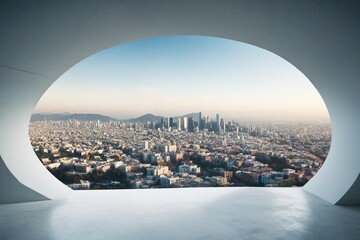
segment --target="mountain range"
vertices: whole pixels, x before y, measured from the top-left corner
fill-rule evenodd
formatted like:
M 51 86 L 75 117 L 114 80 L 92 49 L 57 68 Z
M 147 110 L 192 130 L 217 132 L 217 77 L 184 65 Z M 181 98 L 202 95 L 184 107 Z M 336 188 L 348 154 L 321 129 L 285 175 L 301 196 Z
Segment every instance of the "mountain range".
M 31 122 L 38 121 L 45 121 L 43 120 L 52 121 L 66 121 L 71 119 L 81 121 L 95 121 L 100 120 L 101 122 L 118 121 L 117 119 L 108 116 L 97 114 L 81 114 L 83 113 L 69 114 L 56 113 L 52 114 L 34 114 L 32 115 L 30 120 Z
M 161 118 L 167 118 L 162 116 L 157 116 L 150 113 L 148 113 L 146 114 L 141 116 L 137 118 L 127 119 L 129 120 L 124 120 L 122 121 L 135 122 L 142 122 L 144 123 L 153 121 L 154 122 L 160 121 Z M 185 115 L 179 116 L 175 116 L 174 118 L 189 117 L 194 117 L 192 118 L 197 119 L 198 117 L 198 113 L 190 113 Z
M 99 114 L 92 114 L 86 113 L 88 114 L 78 113 L 73 114 L 67 113 L 40 113 L 38 114 L 34 114 L 32 115 L 30 120 L 31 122 L 38 121 L 45 121 L 43 120 L 52 121 L 66 121 L 71 119 L 81 121 L 96 121 L 98 120 L 102 122 L 116 121 L 133 122 L 140 122 L 144 123 L 153 121 L 154 122 L 160 121 L 161 118 L 166 118 L 162 116 L 157 116 L 150 113 L 148 113 L 139 117 L 135 118 L 127 119 L 120 119 L 122 120 L 117 119 L 107 116 Z M 198 113 L 190 113 L 188 114 L 174 117 L 175 119 L 181 117 L 192 117 L 195 119 L 199 118 L 198 117 Z

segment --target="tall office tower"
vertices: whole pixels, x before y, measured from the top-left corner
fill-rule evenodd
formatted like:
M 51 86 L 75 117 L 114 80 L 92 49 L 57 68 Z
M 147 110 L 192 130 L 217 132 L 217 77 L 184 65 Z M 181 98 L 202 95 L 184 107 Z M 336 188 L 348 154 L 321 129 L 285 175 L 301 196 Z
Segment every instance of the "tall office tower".
M 221 128 L 224 133 L 226 130 L 226 123 L 224 119 L 221 119 Z
M 170 119 L 168 116 L 166 119 L 165 127 L 167 128 L 171 127 L 170 124 Z
M 209 116 L 205 116 L 204 123 L 205 121 L 204 126 L 204 128 L 211 129 L 211 125 L 210 118 Z
M 169 127 L 173 127 L 172 128 L 175 126 L 174 123 L 174 119 L 175 118 L 171 117 L 169 119 Z
M 188 117 L 188 131 L 190 132 L 194 132 L 195 128 L 195 126 L 193 117 Z
M 219 134 L 221 130 L 220 121 L 220 115 L 218 114 L 216 114 L 216 130 Z
M 183 130 L 187 130 L 188 128 L 188 119 L 189 118 L 185 117 L 183 119 Z
M 163 128 L 164 126 L 164 119 L 162 117 L 160 120 L 160 128 Z
M 181 130 L 181 118 L 178 118 L 177 125 L 178 130 Z
M 205 118 L 201 119 L 201 123 L 202 129 L 203 131 L 206 127 L 207 129 L 207 124 L 205 123 L 205 119 L 203 119 Z
M 198 114 L 198 129 L 201 130 L 203 129 L 202 118 L 202 114 L 200 111 Z

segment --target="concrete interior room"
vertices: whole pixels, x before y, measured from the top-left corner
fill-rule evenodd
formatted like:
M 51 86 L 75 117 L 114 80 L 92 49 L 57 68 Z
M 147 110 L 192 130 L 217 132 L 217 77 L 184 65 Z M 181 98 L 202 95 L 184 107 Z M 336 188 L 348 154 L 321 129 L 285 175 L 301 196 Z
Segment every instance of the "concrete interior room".
M 357 239 L 360 235 L 360 162 L 358 158 L 358 145 L 360 141 L 360 65 L 360 4 L 356 1 L 196 1 L 61 1 L 34 2 L 35 1 L 1 1 L 0 6 L 0 80 L 0 239 L 141 239 L 145 237 L 152 239 Z M 39 99 L 52 84 L 69 69 L 84 59 L 98 52 L 116 45 L 146 38 L 180 35 L 193 35 L 219 37 L 251 44 L 274 53 L 291 63 L 307 77 L 319 92 L 325 103 L 330 115 L 332 126 L 332 143 L 328 157 L 319 172 L 302 188 L 253 188 L 249 187 L 227 188 L 73 191 L 50 174 L 36 156 L 29 141 L 28 128 L 31 115 Z

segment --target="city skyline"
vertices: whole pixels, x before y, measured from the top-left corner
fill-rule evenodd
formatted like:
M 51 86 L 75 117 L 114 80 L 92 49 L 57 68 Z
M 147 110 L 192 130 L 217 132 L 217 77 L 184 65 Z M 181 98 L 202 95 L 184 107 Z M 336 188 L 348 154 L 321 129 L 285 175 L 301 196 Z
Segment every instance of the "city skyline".
M 209 115 L 203 112 L 182 113 L 175 115 L 158 115 L 150 113 L 146 113 L 130 118 L 117 118 L 113 116 L 96 113 L 84 112 L 86 113 L 75 113 L 65 112 L 61 113 L 55 112 L 41 112 L 37 113 L 33 112 L 32 116 L 30 121 L 66 121 L 62 119 L 65 118 L 69 120 L 88 121 L 95 121 L 99 120 L 102 122 L 112 121 L 125 122 L 137 122 L 133 120 L 151 115 L 160 119 L 157 121 L 147 121 L 150 122 L 159 122 L 161 118 L 165 120 L 171 118 L 177 121 L 186 118 L 192 117 L 196 122 L 199 119 L 197 115 L 201 113 L 203 120 L 208 119 L 208 121 L 216 121 L 218 113 L 213 114 L 215 115 Z M 224 118 L 221 114 L 221 119 L 232 122 L 239 123 L 259 123 L 263 122 L 274 123 L 303 123 L 326 124 L 331 124 L 331 122 L 326 120 L 320 120 L 316 121 L 312 120 L 287 120 L 255 119 L 256 120 L 250 119 Z M 78 120 L 77 117 L 73 118 L 69 116 L 83 116 L 85 118 L 82 120 Z M 87 119 L 86 116 L 88 116 L 92 119 Z M 51 120 L 51 118 L 55 118 L 55 120 Z M 98 118 L 94 117 L 98 115 Z M 143 121 L 137 121 L 140 122 L 145 122 Z M 47 118 L 50 117 L 50 119 Z
M 181 36 L 179 37 L 164 37 L 141 40 L 124 44 L 107 49 L 85 59 L 73 67 L 56 81 L 42 97 L 34 110 L 34 113 L 56 113 L 60 112 L 83 113 L 96 113 L 110 116 L 119 119 L 135 118 L 147 113 L 163 116 L 173 116 L 201 111 L 207 115 L 214 116 L 220 111 L 225 119 L 238 120 L 329 121 L 329 116 L 325 105 L 321 97 L 313 85 L 302 73 L 289 63 L 271 52 L 244 43 L 213 37 Z
M 331 144 L 331 126 L 322 124 L 265 123 L 243 124 L 224 122 L 219 113 L 215 121 L 197 121 L 192 117 L 183 117 L 181 122 L 177 122 L 172 118 L 163 118 L 157 123 L 152 122 L 90 121 L 67 120 L 59 121 L 36 121 L 30 123 L 29 134 L 33 148 L 42 163 L 57 178 L 72 189 L 130 189 L 196 187 L 236 187 L 246 186 L 287 187 L 302 186 L 316 174 L 325 160 Z

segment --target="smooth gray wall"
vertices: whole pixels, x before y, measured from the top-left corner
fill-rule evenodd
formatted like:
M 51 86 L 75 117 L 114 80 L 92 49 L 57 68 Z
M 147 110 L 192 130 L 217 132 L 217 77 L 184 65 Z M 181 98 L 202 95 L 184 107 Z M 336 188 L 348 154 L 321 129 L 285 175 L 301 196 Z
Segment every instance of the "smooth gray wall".
M 25 186 L 20 183 L 7 168 L 0 155 L 0 180 L 1 184 L 0 191 L 0 204 L 9 203 L 15 203 L 22 202 L 35 201 L 50 200 L 44 196 Z
M 55 199 L 53 198 L 64 198 L 71 190 L 59 181 L 48 171 L 44 167 L 35 154 L 31 146 L 28 134 L 28 129 L 31 113 L 39 98 L 42 94 L 50 85 L 53 81 L 38 75 L 4 67 L 0 67 L 0 108 L 1 112 L 0 119 L 0 153 L 1 159 L 0 171 L 4 179 L 11 172 L 16 181 L 0 181 L 0 187 L 1 191 L 0 200 L 1 203 L 12 202 Z M 33 190 L 31 195 L 29 190 L 21 192 L 25 185 Z M 17 189 L 15 192 L 11 189 Z M 39 195 L 42 195 L 42 199 Z
M 21 183 L 51 199 L 66 195 L 68 190 L 48 174 L 31 151 L 26 125 L 36 102 L 49 85 L 73 65 L 92 54 L 118 44 L 137 39 L 168 35 L 201 35 L 222 37 L 252 44 L 276 53 L 294 65 L 308 77 L 321 94 L 329 110 L 333 127 L 333 140 L 328 158 L 318 174 L 303 188 L 331 203 L 346 204 L 360 204 L 360 162 L 358 158 L 358 145 L 360 141 L 360 82 L 360 56 L 359 3 L 355 1 L 253 1 L 218 1 L 210 0 L 196 1 L 192 0 L 178 1 L 98 1 L 84 0 L 82 1 L 48 1 L 44 2 L 24 1 L 2 1 L 0 9 L 0 65 L 4 66 L 0 77 L 1 83 L 0 101 L 1 107 L 0 124 L 0 153 L 7 167 Z M 12 77 L 9 67 L 22 71 L 23 77 Z M 19 154 L 9 153 L 15 144 Z M 15 82 L 12 87 L 6 88 L 10 80 Z M 15 132 L 11 142 L 6 141 Z M 22 170 L 24 164 L 28 167 L 26 172 Z M 0 188 L 16 186 L 5 186 L 0 182 Z M 6 106 L 10 98 L 12 106 Z

